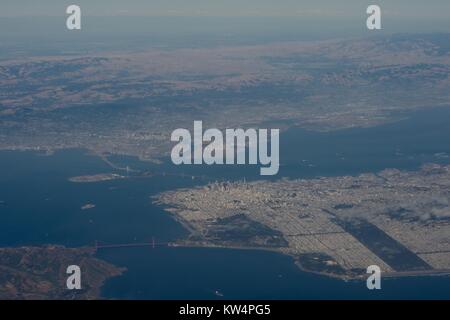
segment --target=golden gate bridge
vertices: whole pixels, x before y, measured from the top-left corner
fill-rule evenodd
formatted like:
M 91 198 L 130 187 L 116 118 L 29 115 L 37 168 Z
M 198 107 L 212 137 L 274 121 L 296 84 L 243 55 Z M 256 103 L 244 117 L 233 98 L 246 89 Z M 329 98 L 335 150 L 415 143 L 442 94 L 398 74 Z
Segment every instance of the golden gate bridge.
M 153 236 L 151 242 L 141 242 L 119 243 L 111 243 L 105 244 L 101 243 L 97 240 L 95 240 L 95 242 L 94 246 L 95 250 L 106 249 L 124 248 L 143 247 L 149 247 L 153 249 L 157 248 L 158 247 L 168 247 L 173 245 L 169 242 L 157 242 Z

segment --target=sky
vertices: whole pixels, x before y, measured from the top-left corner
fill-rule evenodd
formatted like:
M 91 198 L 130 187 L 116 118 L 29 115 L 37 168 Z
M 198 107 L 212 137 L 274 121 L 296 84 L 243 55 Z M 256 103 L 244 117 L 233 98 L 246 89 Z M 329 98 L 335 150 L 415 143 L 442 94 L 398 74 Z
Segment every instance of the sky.
M 68 0 L 0 0 L 0 16 L 6 17 L 23 16 L 58 16 L 65 13 L 65 8 L 71 4 L 78 4 L 82 9 L 83 14 L 95 16 L 115 16 L 119 15 L 130 16 L 288 16 L 311 17 L 356 17 L 365 13 L 365 9 L 370 4 L 376 4 L 380 5 L 385 14 L 405 18 L 441 19 L 450 18 L 450 0 L 314 0 Z
M 30 51 L 45 54 L 86 50 L 108 50 L 151 45 L 156 46 L 198 46 L 236 44 L 255 44 L 279 41 L 304 41 L 399 33 L 423 33 L 450 32 L 450 0 L 0 0 L 0 56 L 24 54 Z M 68 32 L 66 27 L 67 7 L 73 4 L 80 5 L 82 12 L 82 30 L 78 32 Z M 366 26 L 367 7 L 372 4 L 378 4 L 382 11 L 382 30 L 369 33 Z

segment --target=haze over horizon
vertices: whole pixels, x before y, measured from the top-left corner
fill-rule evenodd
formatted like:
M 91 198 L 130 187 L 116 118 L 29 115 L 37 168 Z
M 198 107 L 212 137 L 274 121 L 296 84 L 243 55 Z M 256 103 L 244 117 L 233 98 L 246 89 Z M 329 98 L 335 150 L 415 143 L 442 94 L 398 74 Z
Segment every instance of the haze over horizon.
M 280 0 L 276 1 L 268 0 L 218 0 L 214 1 L 202 0 L 154 0 L 150 1 L 138 0 L 121 1 L 117 0 L 82 0 L 72 1 L 42 0 L 38 2 L 31 0 L 3 0 L 1 5 L 0 16 L 5 17 L 30 16 L 60 16 L 63 9 L 72 4 L 76 4 L 82 6 L 85 15 L 98 16 L 283 16 L 306 17 L 359 17 L 368 5 L 377 4 L 381 6 L 385 14 L 401 18 L 418 18 L 431 19 L 448 18 L 450 10 L 450 2 L 445 0 L 433 0 L 425 2 L 420 0 L 402 0 L 392 1 L 380 0 L 376 1 L 362 0 L 348 0 L 344 1 L 324 0 Z

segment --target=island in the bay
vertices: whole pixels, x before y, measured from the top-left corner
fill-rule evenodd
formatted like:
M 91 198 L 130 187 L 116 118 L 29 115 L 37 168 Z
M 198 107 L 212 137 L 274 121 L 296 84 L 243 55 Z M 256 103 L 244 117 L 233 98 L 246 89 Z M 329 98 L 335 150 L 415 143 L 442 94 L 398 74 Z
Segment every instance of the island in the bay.
M 178 242 L 177 245 L 263 249 L 272 250 L 292 256 L 302 269 L 345 279 L 359 278 L 366 275 L 367 266 L 378 265 L 387 276 L 450 274 L 450 166 L 430 164 L 415 172 L 404 172 L 394 169 L 385 170 L 377 174 L 364 174 L 357 176 L 330 177 L 307 180 L 291 180 L 244 182 L 224 182 L 210 184 L 206 186 L 166 192 L 157 196 L 154 201 L 161 205 L 190 231 L 189 238 Z
M 124 179 L 125 177 L 121 175 L 112 173 L 107 173 L 109 174 L 101 174 L 89 175 L 73 177 L 69 178 L 70 183 L 71 182 L 78 183 L 91 183 L 98 182 L 115 180 L 120 179 Z
M 120 275 L 124 270 L 94 257 L 95 249 L 91 248 L 67 248 L 60 246 L 0 248 L 0 300 L 6 299 L 35 300 L 47 299 L 60 300 L 75 300 L 96 299 L 100 298 L 100 288 L 107 279 Z M 66 269 L 71 265 L 78 265 L 82 272 L 82 290 L 69 290 L 66 285 L 67 277 Z

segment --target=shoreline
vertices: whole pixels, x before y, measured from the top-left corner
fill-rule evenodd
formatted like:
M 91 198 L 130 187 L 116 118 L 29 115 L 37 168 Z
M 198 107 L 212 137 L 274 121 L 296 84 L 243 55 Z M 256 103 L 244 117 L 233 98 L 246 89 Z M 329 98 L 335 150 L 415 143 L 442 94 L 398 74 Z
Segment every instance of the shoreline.
M 183 239 L 177 240 L 169 244 L 169 246 L 185 248 L 200 248 L 240 250 L 251 250 L 271 252 L 290 257 L 293 261 L 293 262 L 300 271 L 345 281 L 358 281 L 365 280 L 369 275 L 365 273 L 361 274 L 354 274 L 348 273 L 344 274 L 340 274 L 315 270 L 304 267 L 298 257 L 289 253 L 283 252 L 282 248 L 272 247 L 237 245 L 230 245 L 217 243 L 213 243 L 207 240 L 202 241 L 188 240 L 190 236 L 194 236 L 198 233 L 195 227 L 191 226 L 189 222 L 182 218 L 177 212 L 178 208 L 176 206 L 171 207 L 165 203 L 160 202 L 158 198 L 154 198 L 156 199 L 153 204 L 160 206 L 173 220 L 181 225 L 189 234 Z M 450 276 L 450 269 L 433 269 L 431 270 L 401 271 L 396 271 L 382 272 L 383 277 L 391 279 L 395 279 L 409 277 L 422 277 L 439 276 L 441 277 Z
M 185 241 L 183 240 L 170 243 L 169 247 L 184 248 L 196 248 L 219 249 L 239 250 L 246 251 L 262 251 L 271 252 L 292 258 L 295 265 L 303 272 L 319 275 L 341 280 L 346 282 L 351 281 L 361 281 L 366 279 L 366 275 L 353 276 L 349 275 L 341 275 L 308 269 L 302 266 L 301 263 L 295 260 L 295 256 L 280 251 L 274 248 L 255 247 L 237 246 L 222 245 L 209 243 L 200 243 Z M 426 270 L 422 271 L 414 271 L 382 272 L 382 276 L 386 278 L 393 279 L 409 277 L 420 277 L 441 276 L 443 277 L 450 276 L 450 270 Z

